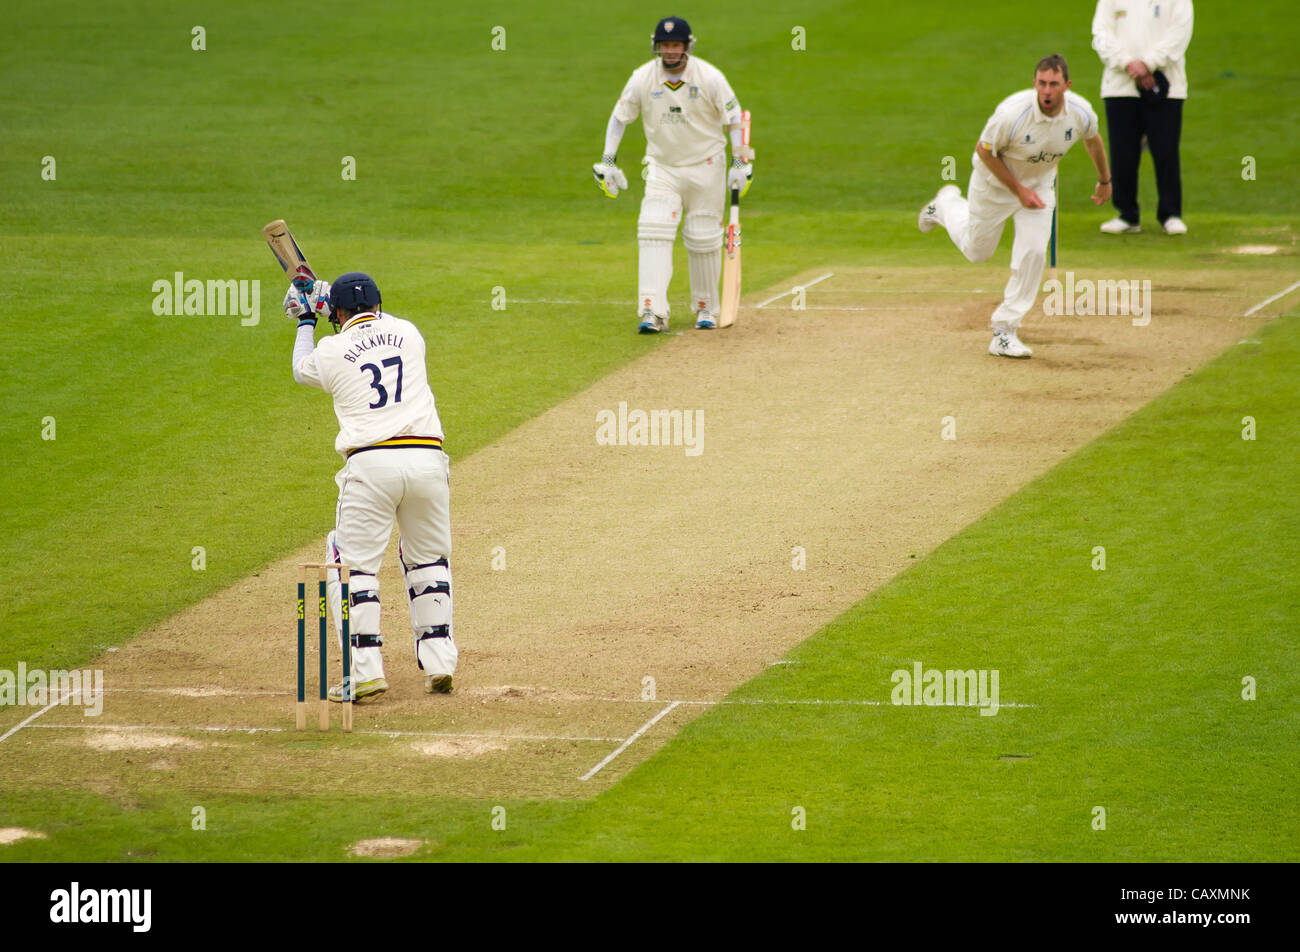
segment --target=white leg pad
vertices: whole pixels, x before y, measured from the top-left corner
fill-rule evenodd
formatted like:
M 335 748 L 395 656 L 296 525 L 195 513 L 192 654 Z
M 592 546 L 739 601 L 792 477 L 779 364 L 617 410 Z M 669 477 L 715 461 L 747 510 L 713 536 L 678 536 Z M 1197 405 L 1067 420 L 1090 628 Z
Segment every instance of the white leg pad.
M 409 603 L 417 664 L 426 675 L 454 675 L 458 659 L 458 650 L 453 638 L 451 577 L 448 559 L 441 558 L 430 563 L 409 565 L 403 557 L 402 565 Z
M 683 228 L 683 240 L 688 252 L 691 289 L 692 310 L 697 313 L 701 310 L 706 310 L 712 315 L 717 315 L 720 308 L 718 290 L 721 268 L 721 253 L 723 230 L 717 218 L 709 213 L 692 213 L 686 216 Z
M 661 317 L 667 318 L 670 314 L 667 293 L 672 273 L 672 261 L 673 241 L 639 239 L 638 293 L 637 310 L 638 316 L 648 310 Z

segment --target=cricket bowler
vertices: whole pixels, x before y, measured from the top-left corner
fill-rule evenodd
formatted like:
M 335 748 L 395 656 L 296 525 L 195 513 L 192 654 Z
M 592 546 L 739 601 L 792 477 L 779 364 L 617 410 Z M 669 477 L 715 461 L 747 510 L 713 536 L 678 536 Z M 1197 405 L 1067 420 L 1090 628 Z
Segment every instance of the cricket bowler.
M 1007 218 L 1015 223 L 1010 275 L 1002 302 L 991 317 L 993 334 L 990 355 L 1028 359 L 1033 351 L 1017 338 L 1021 322 L 1036 300 L 1056 205 L 1055 181 L 1058 162 L 1075 143 L 1083 141 L 1099 176 L 1090 199 L 1098 206 L 1110 200 L 1111 183 L 1104 143 L 1099 133 L 1097 114 L 1086 100 L 1070 91 L 1069 69 L 1063 56 L 1056 54 L 1043 58 L 1035 68 L 1034 87 L 1009 96 L 1000 103 L 981 134 L 976 146 L 967 199 L 956 185 L 945 185 L 918 216 L 918 228 L 924 233 L 941 224 L 959 250 L 972 262 L 986 261 L 996 250 Z
M 639 333 L 654 334 L 667 330 L 669 317 L 668 290 L 672 272 L 673 248 L 679 221 L 688 255 L 692 305 L 698 330 L 718 327 L 724 190 L 737 189 L 743 196 L 752 181 L 752 151 L 742 140 L 740 103 L 721 70 L 693 55 L 695 39 L 685 19 L 668 16 L 657 23 L 652 38 L 653 59 L 633 72 L 615 106 L 607 127 L 603 158 L 592 166 L 597 186 L 611 199 L 628 188 L 627 178 L 617 165 L 617 151 L 627 125 L 641 116 L 648 144 L 643 164 L 649 167 L 637 228 L 639 251 L 637 312 Z M 733 160 L 729 169 L 726 164 L 726 129 L 730 134 Z

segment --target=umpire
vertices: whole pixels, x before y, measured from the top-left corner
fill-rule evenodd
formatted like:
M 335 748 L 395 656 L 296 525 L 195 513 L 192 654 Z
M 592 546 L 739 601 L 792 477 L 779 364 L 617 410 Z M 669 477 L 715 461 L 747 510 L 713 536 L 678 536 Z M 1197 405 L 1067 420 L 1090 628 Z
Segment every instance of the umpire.
M 1182 220 L 1182 196 L 1179 145 L 1184 101 L 1187 95 L 1185 55 L 1193 30 L 1193 8 L 1191 0 L 1099 0 L 1092 24 L 1093 44 L 1105 68 L 1101 89 L 1108 125 L 1113 188 L 1112 199 L 1119 216 L 1101 225 L 1101 232 L 1112 234 L 1139 232 L 1138 171 L 1144 134 L 1153 159 L 1158 195 L 1157 218 L 1167 235 L 1182 235 L 1188 230 Z

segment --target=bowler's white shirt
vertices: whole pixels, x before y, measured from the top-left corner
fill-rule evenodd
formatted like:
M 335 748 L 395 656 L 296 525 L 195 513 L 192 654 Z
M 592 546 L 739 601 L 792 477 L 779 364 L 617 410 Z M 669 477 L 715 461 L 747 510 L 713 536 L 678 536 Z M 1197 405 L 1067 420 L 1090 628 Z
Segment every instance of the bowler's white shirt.
M 1036 92 L 1033 88 L 1012 94 L 1000 103 L 981 134 L 980 140 L 990 152 L 999 157 L 1018 181 L 1039 193 L 1047 202 L 1051 199 L 1040 190 L 1051 187 L 1058 162 L 1072 146 L 1098 133 L 1098 119 L 1091 105 L 1081 97 L 1066 90 L 1063 108 L 1054 116 L 1046 116 L 1039 107 Z M 1004 188 L 976 154 L 972 157 L 976 174 L 984 176 L 988 185 Z
M 340 429 L 334 448 L 341 454 L 399 436 L 443 437 L 434 397 L 427 379 L 425 342 L 417 327 L 408 321 L 381 312 L 377 315 L 358 314 L 338 334 L 322 337 L 311 354 L 301 359 L 294 369 L 297 382 L 319 387 L 331 394 Z
M 1188 90 L 1185 55 L 1193 33 L 1193 6 L 1191 0 L 1099 0 L 1092 23 L 1093 45 L 1105 67 L 1100 92 L 1103 98 L 1139 96 L 1135 80 L 1126 73 L 1128 62 L 1141 59 L 1151 72 L 1162 71 L 1170 85 L 1169 98 L 1186 99 Z
M 658 57 L 636 69 L 626 84 L 614 111 L 615 118 L 626 125 L 641 116 L 647 143 L 647 155 L 656 162 L 671 166 L 686 166 L 699 164 L 724 151 L 726 142 L 724 127 L 739 123 L 741 107 L 724 74 L 706 61 L 692 55 L 682 73 L 667 73 Z

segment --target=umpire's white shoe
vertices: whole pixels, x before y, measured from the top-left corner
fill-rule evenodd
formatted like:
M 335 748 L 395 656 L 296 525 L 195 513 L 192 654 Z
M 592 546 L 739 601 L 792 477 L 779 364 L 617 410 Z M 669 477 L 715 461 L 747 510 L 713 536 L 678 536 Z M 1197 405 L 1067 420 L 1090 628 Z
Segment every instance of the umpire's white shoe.
M 1182 235 L 1187 233 L 1187 227 L 1183 221 L 1177 217 L 1170 217 L 1163 223 L 1163 229 L 1167 235 Z
M 641 315 L 641 321 L 638 327 L 639 334 L 657 334 L 667 329 L 667 318 L 648 312 Z
M 1018 358 L 1028 358 L 1032 356 L 1032 350 L 1021 342 L 1013 329 L 995 331 L 988 350 L 991 355 Z
M 1116 217 L 1103 223 L 1100 227 L 1100 231 L 1107 234 L 1118 234 L 1137 233 L 1141 230 L 1140 225 L 1130 223 L 1120 217 Z
M 950 191 L 960 195 L 960 189 L 954 185 L 945 185 L 938 192 L 932 202 L 923 207 L 918 216 L 918 228 L 923 233 L 927 233 L 934 229 L 939 223 L 937 216 L 937 204 L 941 197 Z

